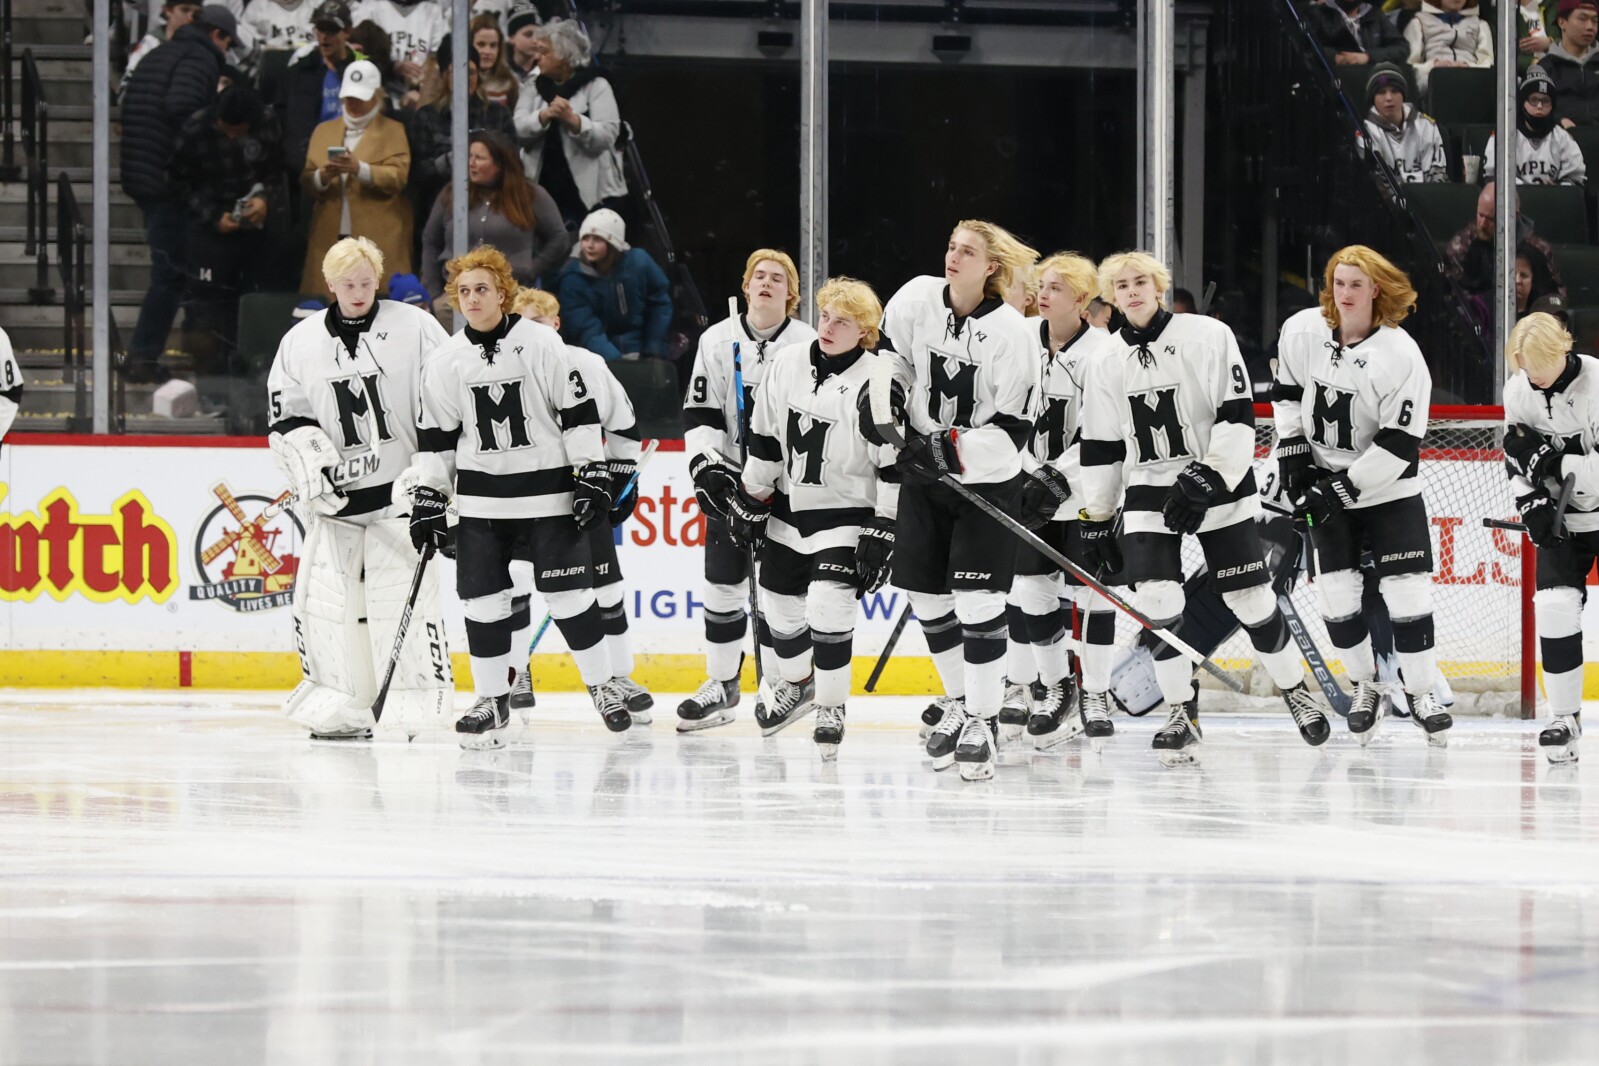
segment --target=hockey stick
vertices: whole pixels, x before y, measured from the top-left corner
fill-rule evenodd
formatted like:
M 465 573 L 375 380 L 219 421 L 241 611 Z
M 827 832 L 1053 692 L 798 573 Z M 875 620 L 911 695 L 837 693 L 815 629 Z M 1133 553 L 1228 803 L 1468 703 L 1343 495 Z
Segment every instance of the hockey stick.
M 658 447 L 658 440 L 652 440 L 646 443 L 641 453 L 635 470 L 624 485 L 622 492 L 616 496 L 618 502 L 634 489 L 645 466 Z M 528 652 L 529 660 L 535 651 L 552 622 L 552 615 L 547 612 L 531 640 Z
M 382 685 L 371 708 L 374 723 L 379 722 L 403 648 L 405 639 L 427 566 L 435 551 L 434 545 L 429 543 L 422 549 L 407 598 L 397 626 L 394 646 L 389 659 Z
M 1311 673 L 1331 705 L 1340 716 L 1348 717 L 1350 697 L 1337 683 L 1290 598 L 1287 594 L 1278 594 L 1278 603 L 1288 628 L 1302 655 L 1311 668 Z
M 1239 693 L 1246 691 L 1241 684 L 1209 658 L 1132 606 L 1094 576 L 1048 544 L 1002 509 L 946 472 L 938 480 L 998 522 L 1018 538 L 1106 599 L 1111 605 L 1195 664 L 1219 679 L 1227 688 Z M 874 427 L 881 438 L 896 448 L 903 449 L 906 443 L 904 435 L 895 422 L 890 402 L 891 372 L 888 360 L 879 360 L 867 384 Z
M 1557 537 L 1564 537 L 1566 533 L 1563 527 L 1565 516 L 1575 487 L 1575 474 L 1566 476 L 1556 500 L 1554 527 Z M 1525 527 L 1520 521 L 1485 518 L 1481 521 L 1485 528 L 1503 529 L 1525 533 Z
M 729 316 L 733 323 L 733 336 L 732 347 L 734 382 L 736 397 L 740 460 L 740 480 L 748 458 L 748 416 L 746 410 L 741 358 L 741 345 L 738 335 L 738 305 L 736 297 L 728 297 Z M 748 571 L 751 626 L 755 640 L 755 670 L 758 689 L 763 680 L 760 640 L 761 621 L 756 584 L 756 553 L 753 547 L 747 547 L 745 551 Z
M 896 623 L 874 667 L 864 685 L 864 690 L 869 693 L 873 692 L 912 614 L 912 609 L 908 601 Z

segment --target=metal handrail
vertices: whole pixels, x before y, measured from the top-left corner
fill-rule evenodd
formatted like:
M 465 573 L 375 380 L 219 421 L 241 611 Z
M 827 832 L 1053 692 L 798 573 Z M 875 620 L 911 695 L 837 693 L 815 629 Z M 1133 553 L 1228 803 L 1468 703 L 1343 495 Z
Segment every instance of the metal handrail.
M 52 304 L 56 298 L 48 277 L 49 180 L 48 175 L 48 108 L 38 67 L 31 48 L 23 51 L 23 72 L 21 124 L 28 190 L 25 253 L 36 257 L 36 285 L 29 290 L 30 301 L 35 304 Z
M 84 224 L 68 176 L 62 171 L 57 180 L 56 256 L 62 291 L 64 356 L 63 378 L 74 385 L 74 430 L 80 430 L 89 414 L 88 379 L 89 348 L 87 334 L 87 228 Z
M 17 180 L 21 173 L 16 161 L 12 112 L 13 108 L 13 88 L 12 63 L 13 55 L 12 0 L 0 0 L 0 142 L 4 143 L 0 150 L 0 181 L 9 182 Z

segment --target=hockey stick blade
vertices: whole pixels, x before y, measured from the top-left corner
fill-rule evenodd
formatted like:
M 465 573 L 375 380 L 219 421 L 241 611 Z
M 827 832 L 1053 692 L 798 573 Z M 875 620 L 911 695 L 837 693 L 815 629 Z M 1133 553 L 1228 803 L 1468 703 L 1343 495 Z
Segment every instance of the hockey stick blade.
M 427 566 L 435 551 L 435 547 L 430 543 L 422 549 L 405 604 L 397 626 L 394 646 L 389 659 L 382 685 L 371 709 L 374 723 L 381 721 L 382 713 L 403 648 L 404 643 Z
M 1575 474 L 1566 476 L 1556 501 L 1556 508 L 1554 524 L 1559 536 L 1565 536 L 1564 519 L 1574 490 Z M 1526 526 L 1518 520 L 1483 518 L 1482 523 L 1484 528 L 1507 530 L 1525 534 Z
M 1106 599 L 1113 606 L 1196 665 L 1217 678 L 1232 691 L 1242 694 L 1245 690 L 1241 684 L 1210 659 L 1166 629 L 1161 627 L 1098 580 L 1095 576 L 1073 562 L 996 505 L 949 474 L 940 477 L 940 482 L 993 518 L 1018 538 Z M 905 448 L 905 438 L 894 419 L 891 408 L 891 375 L 874 367 L 867 386 L 874 427 L 880 438 L 899 449 Z
M 912 613 L 911 605 L 907 602 L 896 623 L 880 655 L 863 687 L 868 694 L 873 692 L 905 628 Z

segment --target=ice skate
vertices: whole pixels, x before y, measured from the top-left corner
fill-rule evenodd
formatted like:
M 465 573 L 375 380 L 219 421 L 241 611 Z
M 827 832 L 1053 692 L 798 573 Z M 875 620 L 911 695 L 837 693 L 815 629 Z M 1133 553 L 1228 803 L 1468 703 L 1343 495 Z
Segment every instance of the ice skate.
M 503 747 L 505 743 L 504 735 L 510 720 L 508 695 L 492 697 L 488 696 L 478 698 L 472 707 L 454 724 L 461 747 L 467 749 L 490 749 Z
M 1032 737 L 1035 749 L 1041 751 L 1054 751 L 1083 734 L 1083 722 L 1077 706 L 1075 683 L 1069 678 L 1062 682 L 1046 686 L 1043 697 L 1035 705 L 1026 725 L 1026 733 Z
M 312 730 L 309 735 L 311 740 L 315 742 L 331 742 L 368 741 L 373 738 L 373 730 L 369 727 L 360 727 L 347 730 Z
M 933 769 L 938 772 L 947 769 L 955 760 L 955 750 L 968 717 L 963 700 L 951 700 L 945 705 L 941 716 L 928 735 L 925 752 L 932 760 Z
M 1352 694 L 1346 721 L 1350 732 L 1358 740 L 1362 747 L 1368 746 L 1376 734 L 1383 718 L 1383 699 L 1377 683 L 1371 680 L 1360 680 L 1355 683 L 1355 690 Z
M 921 725 L 919 731 L 919 737 L 925 741 L 929 738 L 933 730 L 939 723 L 948 709 L 953 706 L 961 704 L 961 697 L 939 696 L 921 714 Z
M 1302 680 L 1298 685 L 1283 692 L 1283 698 L 1304 741 L 1311 746 L 1319 746 L 1325 743 L 1330 735 L 1330 724 L 1327 716 L 1324 699 L 1320 698 L 1320 694 L 1311 692 Z
M 974 715 L 965 715 L 965 722 L 955 745 L 953 757 L 959 768 L 961 778 L 966 781 L 976 781 L 987 780 L 993 777 L 998 745 L 996 735 L 997 719 L 987 719 Z
M 630 714 L 633 724 L 651 724 L 653 720 L 652 709 L 654 705 L 653 696 L 629 677 L 616 677 L 610 683 L 622 698 Z
M 845 730 L 845 708 L 841 706 L 825 706 L 816 708 L 816 719 L 813 731 L 813 741 L 818 747 L 818 751 L 823 761 L 830 761 L 836 758 L 838 747 L 843 738 Z
M 773 678 L 771 682 L 770 701 L 759 704 L 755 712 L 756 721 L 763 737 L 774 735 L 811 711 L 814 704 L 815 692 L 814 678 L 808 678 L 796 684 L 779 678 Z
M 735 677 L 726 681 L 710 679 L 703 683 L 694 695 L 680 704 L 677 710 L 678 720 L 677 731 L 683 733 L 708 729 L 730 723 L 734 718 L 734 711 L 740 700 L 739 679 Z
M 1579 755 L 1577 743 L 1581 735 L 1580 715 L 1557 715 L 1539 734 L 1539 745 L 1544 748 L 1547 759 L 1553 766 L 1578 762 Z
M 1079 696 L 1079 713 L 1082 719 L 1084 732 L 1096 753 L 1102 752 L 1106 741 L 1115 731 L 1114 724 L 1111 719 L 1109 704 L 1109 694 L 1105 692 L 1093 693 L 1082 691 Z
M 622 695 L 612 683 L 609 682 L 594 686 L 590 686 L 588 690 L 596 710 L 600 715 L 607 729 L 613 732 L 623 732 L 631 726 L 633 721 Z
M 1029 691 L 1027 686 L 1013 683 L 1008 680 L 1005 683 L 1004 695 L 998 719 L 1001 729 L 1005 732 L 1007 741 L 1019 740 L 1029 721 L 1030 713 Z
M 509 696 L 509 707 L 517 711 L 523 724 L 530 724 L 531 712 L 536 704 L 535 696 L 531 684 L 530 672 L 523 671 L 516 674 Z
M 1152 744 L 1162 765 L 1167 768 L 1198 764 L 1197 751 L 1203 737 L 1197 722 L 1197 699 L 1191 699 L 1172 706 L 1168 712 L 1166 723 L 1155 733 Z
M 1452 716 L 1443 709 L 1432 691 L 1420 694 L 1410 693 L 1406 694 L 1411 706 L 1413 720 L 1417 726 L 1425 731 L 1429 745 L 1434 748 L 1447 748 L 1447 732 L 1452 726 Z

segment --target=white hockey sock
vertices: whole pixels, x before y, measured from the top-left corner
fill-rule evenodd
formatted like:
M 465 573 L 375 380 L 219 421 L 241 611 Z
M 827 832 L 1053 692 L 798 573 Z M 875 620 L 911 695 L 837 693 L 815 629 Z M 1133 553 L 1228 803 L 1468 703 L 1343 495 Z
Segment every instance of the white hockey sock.
M 1297 644 L 1291 643 L 1281 650 L 1274 652 L 1257 651 L 1256 655 L 1278 688 L 1286 691 L 1304 682 L 1306 676 Z
M 970 713 L 987 718 L 997 716 L 1003 703 L 1005 659 L 1003 641 L 1005 628 L 1003 615 L 988 621 L 980 621 L 963 627 L 964 663 L 964 686 L 967 708 Z
M 1552 715 L 1570 715 L 1579 714 L 1582 708 L 1583 670 L 1580 668 L 1575 670 L 1553 673 L 1546 670 L 1543 675 L 1544 690 Z
M 1155 661 L 1155 671 L 1163 697 L 1168 707 L 1188 700 L 1192 695 L 1192 667 L 1189 661 L 1181 655 L 1172 654 L 1169 658 L 1161 658 L 1158 651 Z
M 1437 676 L 1437 662 L 1435 648 L 1417 652 L 1398 652 L 1404 687 L 1406 692 L 1420 694 L 1434 692 Z M 1580 689 L 1580 671 L 1578 671 Z
M 1005 677 L 1010 684 L 1027 685 L 1038 675 L 1037 664 L 1031 649 L 1024 636 L 1013 635 L 1007 638 L 1007 650 L 1005 664 Z
M 1079 653 L 1082 671 L 1082 684 L 1085 691 L 1094 692 L 1105 692 L 1110 688 L 1115 656 L 1115 612 L 1107 610 L 1087 612 L 1083 628 L 1083 636 Z
M 720 681 L 732 680 L 738 676 L 741 657 L 744 649 L 742 641 L 731 643 L 708 643 L 706 651 L 706 664 L 707 674 L 710 678 Z
M 510 660 L 511 666 L 519 675 L 529 671 L 529 656 L 528 651 L 536 625 L 532 618 L 530 606 L 519 600 L 523 605 L 521 612 L 513 612 L 512 621 L 515 626 L 511 634 Z
M 605 643 L 614 677 L 622 678 L 630 677 L 635 666 L 632 652 L 622 584 L 618 583 L 596 590 L 596 601 L 600 609 L 601 618 L 605 633 Z
M 510 690 L 509 672 L 512 668 L 512 653 L 502 655 L 469 657 L 475 696 L 476 698 L 505 696 Z
M 1370 681 L 1376 677 L 1376 664 L 1369 635 L 1353 647 L 1338 649 L 1346 675 L 1350 681 Z
M 966 695 L 965 656 L 962 640 L 961 625 L 954 612 L 953 601 L 950 597 L 912 594 L 910 598 L 946 695 L 955 699 Z

